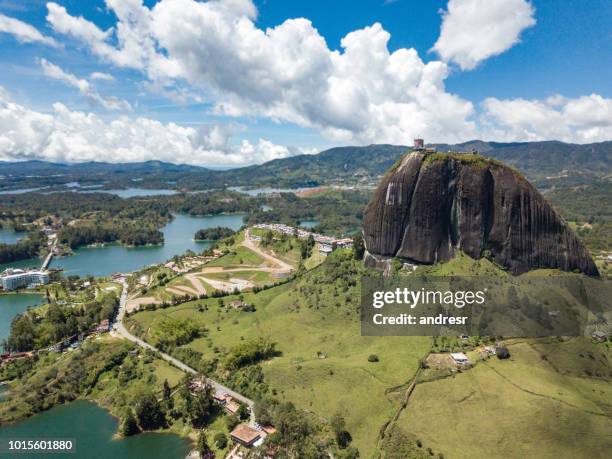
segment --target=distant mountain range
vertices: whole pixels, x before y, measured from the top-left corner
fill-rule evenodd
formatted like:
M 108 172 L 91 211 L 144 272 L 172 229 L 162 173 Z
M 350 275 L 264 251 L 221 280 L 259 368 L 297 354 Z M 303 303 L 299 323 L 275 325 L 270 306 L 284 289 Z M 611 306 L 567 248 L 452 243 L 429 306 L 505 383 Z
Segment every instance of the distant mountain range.
M 270 161 L 263 164 L 222 171 L 188 165 L 178 165 L 156 161 L 137 163 L 114 164 L 95 162 L 72 164 L 63 164 L 40 161 L 10 162 L 0 162 L 0 190 L 41 187 L 61 187 L 76 181 L 82 186 L 101 185 L 106 188 L 123 187 L 169 188 L 198 190 L 231 186 L 268 186 L 281 187 L 314 186 L 325 184 L 373 184 L 411 147 L 391 145 L 333 147 L 315 155 L 301 155 Z M 579 145 L 555 141 L 508 143 L 488 142 L 475 140 L 456 145 L 442 144 L 429 145 L 441 151 L 470 151 L 474 149 L 485 156 L 500 160 L 518 169 L 539 187 L 547 188 L 557 185 L 574 185 L 595 180 L 609 180 L 612 176 L 612 141 Z

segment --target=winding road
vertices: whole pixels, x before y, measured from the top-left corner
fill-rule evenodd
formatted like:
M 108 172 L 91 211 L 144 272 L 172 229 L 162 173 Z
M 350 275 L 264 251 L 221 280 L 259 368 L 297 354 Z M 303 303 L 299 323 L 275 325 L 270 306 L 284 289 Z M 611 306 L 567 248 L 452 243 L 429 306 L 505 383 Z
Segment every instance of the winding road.
M 260 249 L 253 241 L 250 234 L 250 229 L 246 229 L 244 239 L 242 245 L 278 267 L 277 270 L 281 272 L 292 272 L 295 268 L 289 264 L 278 258 L 276 258 L 268 253 Z
M 128 286 L 126 281 L 122 278 L 121 283 L 123 287 L 120 299 L 119 311 L 113 328 L 114 332 L 122 337 L 131 341 L 146 349 L 154 351 L 164 360 L 185 372 L 192 374 L 199 374 L 196 370 L 175 358 L 163 352 L 141 339 L 131 334 L 126 328 L 123 322 L 125 315 L 128 290 Z M 226 393 L 236 400 L 248 406 L 251 412 L 251 420 L 254 421 L 253 406 L 254 408 L 254 401 L 238 393 L 216 381 L 210 378 L 206 378 L 208 383 L 212 386 L 216 393 Z
M 122 289 L 118 314 L 115 322 L 113 328 L 114 333 L 137 344 L 141 347 L 155 352 L 164 360 L 187 373 L 194 374 L 199 374 L 196 370 L 177 359 L 161 351 L 155 347 L 141 339 L 131 334 L 124 325 L 123 320 L 125 316 L 128 299 L 128 285 L 123 277 L 120 281 L 122 285 Z M 250 268 L 251 270 L 258 270 L 272 272 L 291 272 L 294 267 L 262 250 L 254 242 L 251 238 L 248 228 L 245 232 L 245 237 L 242 245 L 261 256 L 275 267 L 264 267 Z M 216 381 L 207 377 L 207 382 L 212 386 L 216 393 L 226 393 L 236 400 L 246 405 L 250 408 L 251 416 L 251 422 L 254 422 L 254 401 L 238 393 Z M 197 274 L 201 275 L 206 273 L 206 268 L 204 268 L 201 273 L 192 273 L 186 276 L 196 288 L 199 283 L 194 282 L 194 278 L 198 280 Z M 214 272 L 222 272 L 241 271 L 249 268 L 232 269 L 228 270 L 223 270 L 223 268 L 207 268 Z M 205 292 L 204 286 L 199 285 L 203 292 Z M 204 278 L 207 282 L 211 281 Z

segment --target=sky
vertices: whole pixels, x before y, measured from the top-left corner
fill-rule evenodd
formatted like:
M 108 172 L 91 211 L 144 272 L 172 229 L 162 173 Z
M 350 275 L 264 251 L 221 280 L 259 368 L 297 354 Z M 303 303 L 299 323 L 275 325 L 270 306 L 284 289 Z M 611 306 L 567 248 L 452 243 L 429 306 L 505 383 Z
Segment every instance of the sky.
M 377 0 L 352 1 L 220 0 L 201 2 L 190 0 L 53 0 L 0 0 L 0 160 L 38 159 L 61 162 L 101 161 L 122 162 L 157 160 L 213 167 L 241 166 L 299 154 L 312 154 L 337 145 L 411 144 L 414 137 L 423 137 L 428 143 L 454 143 L 471 140 L 506 141 L 558 140 L 582 143 L 612 140 L 612 1 L 575 2 L 551 0 Z

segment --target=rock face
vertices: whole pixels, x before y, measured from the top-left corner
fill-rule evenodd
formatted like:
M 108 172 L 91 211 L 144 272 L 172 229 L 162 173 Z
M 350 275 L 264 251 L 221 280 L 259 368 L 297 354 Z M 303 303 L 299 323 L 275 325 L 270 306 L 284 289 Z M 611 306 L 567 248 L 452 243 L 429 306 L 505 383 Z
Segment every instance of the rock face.
M 420 263 L 430 264 L 451 259 L 457 249 L 476 259 L 486 255 L 515 274 L 538 268 L 555 268 L 567 271 L 579 270 L 587 275 L 599 275 L 593 260 L 579 239 L 536 189 L 514 170 L 499 163 L 474 154 L 451 154 L 410 152 L 394 165 L 379 185 L 365 211 L 364 224 L 364 235 L 367 251 L 374 256 L 397 257 Z

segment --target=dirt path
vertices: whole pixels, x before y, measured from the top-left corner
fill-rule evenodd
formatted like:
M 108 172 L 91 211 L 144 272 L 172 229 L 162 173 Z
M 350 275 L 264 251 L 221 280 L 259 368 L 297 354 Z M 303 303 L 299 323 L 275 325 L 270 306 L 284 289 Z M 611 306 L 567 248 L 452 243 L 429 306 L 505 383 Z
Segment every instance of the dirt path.
M 195 290 L 197 295 L 201 295 L 206 294 L 206 290 L 200 279 L 197 277 L 197 273 L 190 273 L 185 275 L 185 278 L 189 280 L 193 286 Z
M 146 349 L 149 349 L 157 353 L 161 358 L 183 371 L 192 374 L 198 374 L 198 372 L 181 361 L 161 351 L 130 333 L 123 324 L 123 320 L 125 316 L 127 301 L 127 293 L 128 289 L 127 282 L 122 281 L 123 288 L 120 299 L 119 311 L 115 322 L 113 325 L 113 334 L 118 334 Z M 207 382 L 211 385 L 216 393 L 225 393 L 229 394 L 235 399 L 242 403 L 246 404 L 250 409 L 250 420 L 251 424 L 255 424 L 254 405 L 254 401 L 210 378 L 206 378 Z
M 276 265 L 281 272 L 291 272 L 295 268 L 284 261 L 279 259 L 260 249 L 250 237 L 250 229 L 245 230 L 245 231 L 245 236 L 242 245 L 260 256 L 274 265 Z
M 134 298 L 127 301 L 126 306 L 126 311 L 131 312 L 137 309 L 142 305 L 151 304 L 160 304 L 161 302 L 154 297 L 142 297 L 138 298 Z
M 166 292 L 169 292 L 177 295 L 181 295 L 181 296 L 186 294 L 191 295 L 198 295 L 197 291 L 192 288 L 185 286 L 179 285 L 175 285 L 171 287 L 166 287 Z
M 228 292 L 232 292 L 233 290 L 237 289 L 241 291 L 248 288 L 252 288 L 254 285 L 253 283 L 247 280 L 235 278 L 231 278 L 226 281 L 223 281 L 205 277 L 200 278 L 206 282 L 210 285 L 217 290 Z

